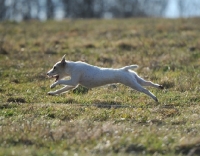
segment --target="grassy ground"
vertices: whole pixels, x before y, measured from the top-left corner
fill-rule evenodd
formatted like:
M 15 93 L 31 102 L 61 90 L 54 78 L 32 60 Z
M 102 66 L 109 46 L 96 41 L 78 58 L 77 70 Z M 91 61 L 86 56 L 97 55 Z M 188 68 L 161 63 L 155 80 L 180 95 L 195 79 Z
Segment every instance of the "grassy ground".
M 200 151 L 200 97 L 199 93 L 200 89 L 200 38 L 200 19 L 179 19 L 175 20 L 163 19 L 144 19 L 94 20 L 68 20 L 60 22 L 50 21 L 41 23 L 36 21 L 31 21 L 23 23 L 5 22 L 0 23 L 0 139 L 0 155 L 78 155 L 160 155 L 198 155 Z M 144 78 L 163 85 L 166 89 L 160 90 L 149 88 L 159 99 L 159 103 L 155 103 L 151 98 L 141 93 L 132 90 L 122 85 L 106 86 L 89 90 L 82 88 L 57 96 L 48 96 L 49 87 L 53 80 L 46 79 L 46 72 L 66 53 L 67 59 L 75 61 L 82 60 L 95 65 L 115 68 L 137 63 L 140 67 L 136 71 Z

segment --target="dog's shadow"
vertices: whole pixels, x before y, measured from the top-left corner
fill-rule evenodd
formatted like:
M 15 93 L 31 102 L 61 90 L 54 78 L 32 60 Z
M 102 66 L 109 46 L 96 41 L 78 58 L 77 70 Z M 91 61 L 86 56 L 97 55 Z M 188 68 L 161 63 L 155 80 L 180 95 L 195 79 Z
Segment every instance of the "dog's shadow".
M 77 104 L 79 103 L 75 100 L 70 98 L 71 99 L 67 99 L 64 103 L 66 104 L 78 106 L 89 107 L 105 108 L 109 109 L 113 108 L 117 109 L 118 108 L 122 108 L 131 107 L 133 106 L 123 104 L 120 102 L 112 101 L 108 101 L 104 100 L 106 101 L 95 100 L 91 102 L 89 103 L 91 104 Z
M 121 108 L 130 108 L 130 107 L 134 108 L 137 106 L 132 105 L 119 102 L 112 100 L 94 100 L 89 103 L 91 104 L 76 104 L 78 103 L 75 99 L 71 98 L 70 98 L 68 99 L 64 102 L 64 103 L 72 105 L 83 106 L 91 107 L 104 108 L 110 109 L 112 108 L 116 109 Z M 80 85 L 78 87 L 71 91 L 73 92 L 70 93 L 74 94 L 79 95 L 87 94 L 90 89 L 87 88 Z M 109 87 L 111 87 L 115 89 L 116 87 L 116 85 L 109 85 Z
M 114 108 L 121 108 L 126 106 L 124 105 L 122 105 L 122 103 L 114 101 L 93 101 L 95 102 L 91 105 L 98 108 L 105 108 L 109 109 Z
M 113 101 L 109 101 L 95 100 L 91 103 L 93 104 L 86 104 L 86 106 L 92 106 L 100 108 L 109 108 L 107 109 L 114 108 L 118 108 L 127 107 L 120 102 Z M 89 90 L 89 89 L 80 85 L 81 86 L 79 86 L 71 92 L 73 92 L 73 94 L 87 94 Z M 84 104 L 83 105 L 84 107 Z

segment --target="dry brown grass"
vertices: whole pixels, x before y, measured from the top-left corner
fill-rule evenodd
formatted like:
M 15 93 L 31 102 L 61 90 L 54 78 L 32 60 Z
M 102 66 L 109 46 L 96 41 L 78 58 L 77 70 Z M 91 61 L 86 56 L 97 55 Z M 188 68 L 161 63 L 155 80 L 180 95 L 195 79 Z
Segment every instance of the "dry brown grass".
M 0 23 L 0 95 L 0 155 L 72 155 L 76 154 L 87 155 L 128 155 L 132 154 L 141 155 L 172 155 L 199 154 L 199 135 L 200 125 L 199 89 L 200 50 L 199 29 L 200 19 L 179 19 L 175 20 L 163 19 L 123 19 L 115 20 L 66 20 L 61 22 L 49 21 L 41 23 L 34 21 L 18 23 L 10 22 L 4 22 Z M 133 91 L 122 85 L 113 85 L 92 89 L 80 88 L 58 96 L 48 96 L 49 85 L 53 82 L 46 78 L 46 73 L 56 61 L 60 59 L 66 53 L 67 59 L 75 61 L 82 60 L 92 64 L 107 67 L 120 67 L 131 64 L 137 64 L 141 67 L 136 70 L 144 78 L 164 85 L 164 91 L 149 88 L 158 98 L 160 102 L 156 103 L 144 94 Z

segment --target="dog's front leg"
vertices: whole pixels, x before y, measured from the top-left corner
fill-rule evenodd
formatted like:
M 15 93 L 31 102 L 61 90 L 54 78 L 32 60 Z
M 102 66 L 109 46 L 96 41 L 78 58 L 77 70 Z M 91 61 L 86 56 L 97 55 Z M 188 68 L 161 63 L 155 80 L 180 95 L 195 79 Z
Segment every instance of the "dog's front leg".
M 74 86 L 66 86 L 58 90 L 54 91 L 48 92 L 49 95 L 54 95 L 62 93 L 72 89 L 76 87 Z
M 64 84 L 62 85 L 75 86 L 78 84 L 76 81 L 72 81 L 71 79 L 69 80 L 59 80 L 54 83 L 50 86 L 51 89 L 55 87 L 57 85 Z
M 51 89 L 55 87 L 56 86 L 58 81 L 54 83 L 50 86 Z
M 57 85 L 61 84 L 61 80 L 58 80 L 59 81 L 57 81 L 50 86 L 51 89 L 55 87 Z M 70 81 L 68 80 L 62 80 L 63 81 Z
M 78 80 L 73 79 L 75 80 L 69 79 L 71 80 L 59 80 L 55 82 L 55 83 L 50 86 L 52 88 L 53 88 L 57 85 L 61 84 L 66 85 L 66 86 L 58 90 L 54 91 L 48 92 L 49 95 L 53 95 L 62 93 L 74 88 L 78 85 Z

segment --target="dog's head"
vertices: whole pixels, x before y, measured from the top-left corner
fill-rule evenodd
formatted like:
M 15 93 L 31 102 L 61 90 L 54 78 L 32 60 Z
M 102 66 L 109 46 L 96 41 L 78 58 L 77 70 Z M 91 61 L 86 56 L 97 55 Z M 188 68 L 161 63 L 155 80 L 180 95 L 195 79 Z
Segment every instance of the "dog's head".
M 52 69 L 47 72 L 47 76 L 51 78 L 55 78 L 55 82 L 65 77 L 66 76 L 65 69 L 67 68 L 65 68 L 67 64 L 67 62 L 65 60 L 65 54 L 62 58 L 62 60 L 58 62 L 54 65 Z

